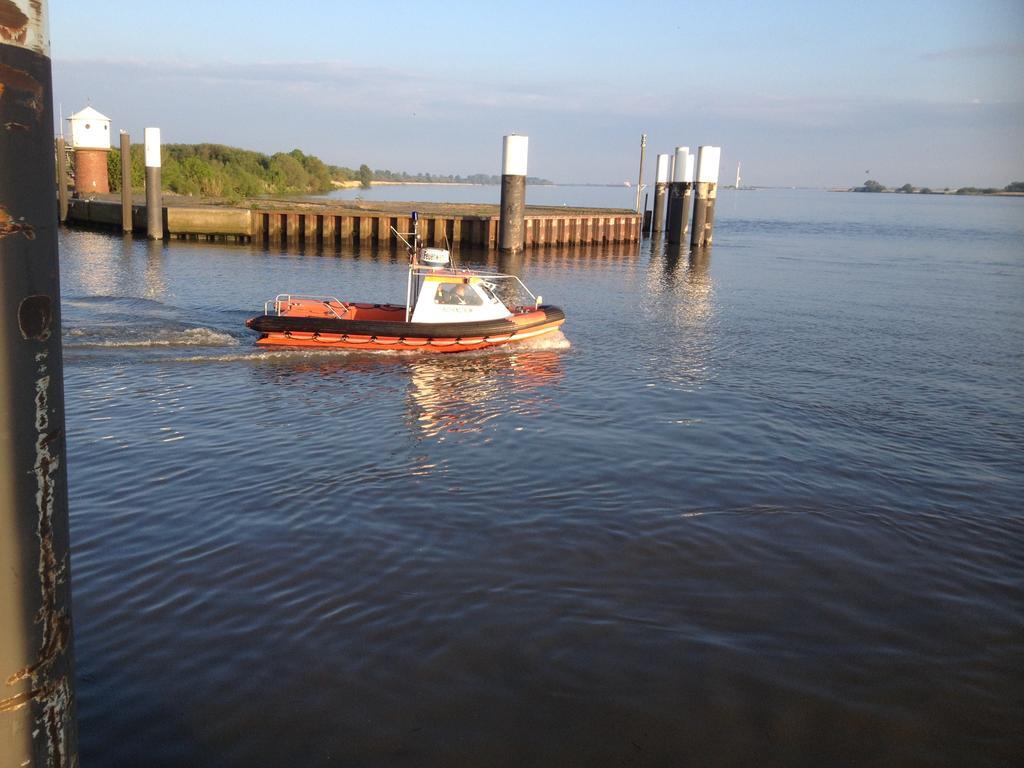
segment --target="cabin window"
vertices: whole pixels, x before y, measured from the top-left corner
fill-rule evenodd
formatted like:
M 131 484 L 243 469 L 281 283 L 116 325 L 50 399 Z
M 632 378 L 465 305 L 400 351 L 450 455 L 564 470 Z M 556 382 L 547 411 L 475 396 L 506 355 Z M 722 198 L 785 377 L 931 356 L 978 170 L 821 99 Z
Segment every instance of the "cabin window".
M 484 303 L 477 293 L 467 284 L 462 282 L 457 283 L 443 283 L 439 284 L 434 297 L 435 304 L 452 305 L 468 305 L 477 306 Z

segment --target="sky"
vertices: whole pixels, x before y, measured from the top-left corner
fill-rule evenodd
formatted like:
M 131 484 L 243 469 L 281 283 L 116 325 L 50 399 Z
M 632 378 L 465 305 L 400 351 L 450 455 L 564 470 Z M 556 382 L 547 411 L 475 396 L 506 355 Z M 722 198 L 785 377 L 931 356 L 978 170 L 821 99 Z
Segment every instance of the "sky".
M 118 4 L 49 0 L 55 102 L 66 117 L 89 103 L 140 142 L 144 126 L 159 126 L 165 143 L 215 142 L 270 153 L 298 148 L 335 165 L 445 174 L 500 173 L 502 135 L 514 132 L 530 136 L 528 174 L 566 183 L 619 183 L 637 178 L 641 133 L 648 135 L 645 181 L 652 183 L 656 154 L 706 144 L 722 146 L 722 184 L 733 183 L 737 161 L 746 185 L 844 187 L 875 179 L 889 186 L 999 186 L 1024 179 L 1024 0 L 830 3 L 814 2 L 559 2 L 399 2 L 188 0 Z

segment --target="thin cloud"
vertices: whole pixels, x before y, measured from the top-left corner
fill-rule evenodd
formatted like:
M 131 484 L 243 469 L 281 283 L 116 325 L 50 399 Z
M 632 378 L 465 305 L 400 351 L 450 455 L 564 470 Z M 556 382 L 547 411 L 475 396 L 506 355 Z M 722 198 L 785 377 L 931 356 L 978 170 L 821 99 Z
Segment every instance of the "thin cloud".
M 300 100 L 338 106 L 358 104 L 362 110 L 399 114 L 416 113 L 420 118 L 438 117 L 456 110 L 510 111 L 543 114 L 655 115 L 665 112 L 668 105 L 664 95 L 649 93 L 614 93 L 605 84 L 547 80 L 543 83 L 499 82 L 382 67 L 371 67 L 344 61 L 285 61 L 250 63 L 223 61 L 193 62 L 103 58 L 59 59 L 54 62 L 64 71 L 113 70 L 117 72 L 131 71 L 135 78 L 166 84 L 170 87 L 271 89 Z
M 994 58 L 1009 58 L 1024 57 L 1024 43 L 995 43 L 990 44 L 956 47 L 927 52 L 921 55 L 921 59 L 931 61 Z

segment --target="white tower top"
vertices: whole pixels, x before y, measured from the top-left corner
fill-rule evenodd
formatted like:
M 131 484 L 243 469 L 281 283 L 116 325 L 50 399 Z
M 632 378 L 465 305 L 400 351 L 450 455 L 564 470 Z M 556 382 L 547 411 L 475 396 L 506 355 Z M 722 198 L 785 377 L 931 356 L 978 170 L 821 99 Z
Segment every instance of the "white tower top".
M 712 183 L 718 183 L 721 148 L 716 146 L 712 146 L 705 145 L 699 147 L 697 162 L 697 182 Z
M 676 146 L 674 154 L 674 162 L 672 166 L 672 182 L 676 182 L 691 181 L 685 177 L 686 159 L 689 153 L 687 146 Z
M 99 149 L 110 150 L 110 119 L 91 107 L 87 107 L 72 115 L 68 119 L 71 129 L 71 148 Z
M 656 183 L 666 183 L 670 181 L 670 156 L 667 154 L 657 154 L 657 162 Z
M 503 136 L 502 175 L 527 176 L 528 145 L 528 136 L 514 134 Z

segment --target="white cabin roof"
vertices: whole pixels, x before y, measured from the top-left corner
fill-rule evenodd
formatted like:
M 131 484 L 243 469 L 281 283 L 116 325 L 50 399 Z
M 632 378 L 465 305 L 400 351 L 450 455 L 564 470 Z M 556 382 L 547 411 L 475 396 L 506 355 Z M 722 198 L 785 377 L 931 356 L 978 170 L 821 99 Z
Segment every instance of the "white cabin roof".
M 105 116 L 90 106 L 88 106 L 68 117 L 67 120 L 84 120 L 105 121 L 110 122 L 110 118 Z

